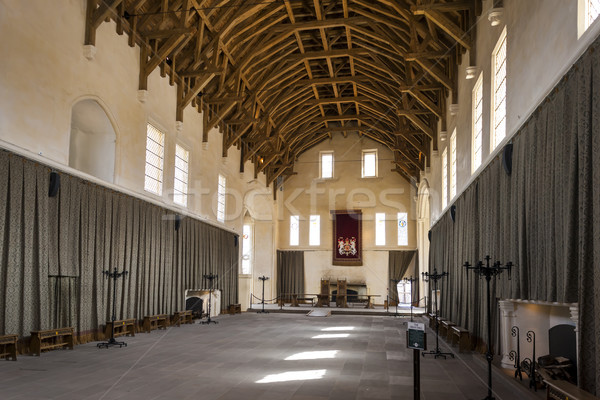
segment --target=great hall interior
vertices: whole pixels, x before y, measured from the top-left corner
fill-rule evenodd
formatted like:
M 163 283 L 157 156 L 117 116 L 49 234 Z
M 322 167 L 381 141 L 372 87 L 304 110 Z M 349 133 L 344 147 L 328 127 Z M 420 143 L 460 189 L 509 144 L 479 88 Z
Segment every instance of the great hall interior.
M 600 119 L 600 0 L 0 0 L 0 177 L 0 358 L 0 399 L 476 399 L 593 399 L 600 395 Z

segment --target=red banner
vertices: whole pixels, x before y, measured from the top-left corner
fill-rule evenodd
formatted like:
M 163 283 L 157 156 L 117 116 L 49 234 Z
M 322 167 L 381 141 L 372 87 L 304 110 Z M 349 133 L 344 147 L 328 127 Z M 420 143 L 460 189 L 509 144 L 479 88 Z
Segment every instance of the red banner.
M 333 222 L 333 256 L 332 261 L 333 265 L 352 266 L 362 266 L 362 212 L 359 210 L 351 210 L 337 211 L 331 211 Z

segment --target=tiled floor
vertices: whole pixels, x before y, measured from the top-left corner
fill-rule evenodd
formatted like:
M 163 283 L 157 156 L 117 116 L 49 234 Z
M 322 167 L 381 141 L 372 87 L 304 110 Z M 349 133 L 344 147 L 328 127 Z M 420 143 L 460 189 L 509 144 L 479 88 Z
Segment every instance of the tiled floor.
M 241 315 L 223 315 L 218 317 L 219 324 L 181 326 L 124 339 L 129 345 L 124 348 L 97 349 L 96 342 L 78 346 L 73 351 L 63 350 L 44 353 L 41 357 L 19 356 L 18 361 L 0 362 L 0 399 L 129 399 L 245 399 L 276 400 L 295 399 L 413 399 L 413 374 L 412 351 L 405 348 L 406 319 L 387 316 L 363 316 L 337 315 L 319 318 L 295 314 L 258 314 L 250 312 Z M 483 399 L 486 395 L 486 367 L 479 355 L 460 355 L 455 359 L 421 358 L 421 399 Z M 543 398 L 539 392 L 537 397 L 500 373 L 494 373 L 495 398 L 499 400 L 530 399 Z

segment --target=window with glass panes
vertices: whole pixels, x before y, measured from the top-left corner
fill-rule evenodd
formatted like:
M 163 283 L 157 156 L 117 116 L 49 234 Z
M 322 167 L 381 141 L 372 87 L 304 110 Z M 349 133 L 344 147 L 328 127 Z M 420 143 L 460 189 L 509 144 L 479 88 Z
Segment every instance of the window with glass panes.
M 507 67 L 506 63 L 507 59 L 507 47 L 506 28 L 505 28 L 494 50 L 492 57 L 493 76 L 492 97 L 492 131 L 491 138 L 492 150 L 504 139 L 506 132 L 506 89 Z
M 333 165 L 334 167 L 333 158 L 333 152 L 320 152 L 321 178 L 328 179 L 333 177 Z
M 147 124 L 147 133 L 145 175 L 144 189 L 160 196 L 162 193 L 163 174 L 164 154 L 164 145 L 165 137 L 164 133 L 154 126 L 150 124 Z
M 309 231 L 309 245 L 312 246 L 319 246 L 320 244 L 320 216 L 318 215 L 312 215 L 311 214 L 309 224 L 310 222 Z
M 448 200 L 448 171 L 447 173 L 448 165 L 448 160 L 447 147 L 442 154 L 442 208 L 446 207 Z
M 251 274 L 252 268 L 252 257 L 253 245 L 252 230 L 252 226 L 248 224 L 243 225 L 242 244 L 242 274 Z
M 174 189 L 173 200 L 174 202 L 183 206 L 187 206 L 188 188 L 188 179 L 189 157 L 189 151 L 179 145 L 176 145 L 175 163 L 174 180 Z
M 450 139 L 450 198 L 454 198 L 456 194 L 457 180 L 457 174 L 456 141 L 456 131 L 455 129 Z
M 480 74 L 473 90 L 472 102 L 473 110 L 472 109 L 473 124 L 472 129 L 473 133 L 472 152 L 472 172 L 474 172 L 482 165 L 482 149 L 483 127 L 483 74 Z
M 299 216 L 295 215 L 291 215 L 293 216 L 290 216 L 290 246 L 298 246 L 299 244 Z
M 399 213 L 397 214 L 398 222 L 398 245 L 401 246 L 407 246 L 408 244 L 408 228 L 407 213 Z
M 217 197 L 217 220 L 223 223 L 225 219 L 226 193 L 226 178 L 222 175 L 219 174 L 218 178 Z
M 362 177 L 377 177 L 377 150 L 363 150 L 362 165 Z
M 382 246 L 386 244 L 386 240 L 385 219 L 385 213 L 375 213 L 375 244 L 378 246 Z

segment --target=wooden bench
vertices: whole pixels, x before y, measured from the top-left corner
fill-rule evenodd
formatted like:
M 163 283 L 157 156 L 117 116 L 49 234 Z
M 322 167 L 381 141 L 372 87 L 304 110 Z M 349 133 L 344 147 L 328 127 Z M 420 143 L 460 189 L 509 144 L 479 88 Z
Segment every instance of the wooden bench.
M 559 400 L 598 400 L 599 398 L 566 381 L 558 380 L 548 380 L 544 379 L 543 381 L 546 385 L 547 389 L 547 395 L 546 399 Z
M 156 329 L 167 329 L 168 325 L 168 316 L 165 314 L 159 314 L 161 315 L 145 316 L 143 320 L 143 327 L 144 331 L 148 333 Z
M 186 310 L 182 311 L 176 311 L 173 315 L 171 319 L 171 325 L 176 325 L 179 327 L 182 323 L 185 324 L 193 324 L 193 315 L 192 310 Z
M 435 313 L 431 312 L 429 312 L 426 314 L 426 318 L 427 316 L 429 322 L 429 326 L 431 329 L 435 329 Z
M 452 345 L 458 344 L 459 348 L 459 352 L 467 352 L 471 350 L 469 331 L 466 329 L 455 325 L 455 326 L 450 327 L 451 337 L 451 341 Z
M 114 320 L 114 337 L 125 335 L 135 336 L 136 319 L 128 319 L 124 320 Z M 110 338 L 113 324 L 112 321 L 107 321 L 105 329 L 105 337 Z
M 444 321 L 440 321 L 440 325 L 439 334 L 448 341 L 451 341 L 452 335 L 450 328 L 457 325 L 451 321 L 447 320 L 442 320 Z
M 241 314 L 241 304 L 230 304 L 229 307 L 229 314 L 233 315 L 234 314 Z
M 18 335 L 4 335 L 0 337 L 0 358 L 4 357 L 8 361 L 11 357 L 14 362 L 17 360 L 17 343 Z
M 57 348 L 61 348 L 67 346 L 71 351 L 74 347 L 74 343 L 73 338 L 74 328 L 70 327 L 65 327 L 51 330 L 31 331 L 31 350 L 33 355 L 41 355 L 42 350 L 49 350 Z

